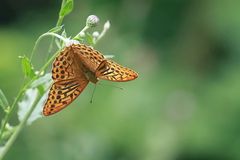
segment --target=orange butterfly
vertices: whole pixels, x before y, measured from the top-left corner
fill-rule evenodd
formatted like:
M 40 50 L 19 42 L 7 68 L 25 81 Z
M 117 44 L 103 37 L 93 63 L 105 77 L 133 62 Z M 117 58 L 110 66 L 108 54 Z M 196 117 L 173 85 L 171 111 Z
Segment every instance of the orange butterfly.
M 49 92 L 47 100 L 43 109 L 43 114 L 46 116 L 51 115 L 61 110 L 67 106 L 77 98 L 87 85 L 89 81 L 95 84 L 101 79 L 113 81 L 118 82 L 123 82 L 133 80 L 138 77 L 138 74 L 134 71 L 128 68 L 122 66 L 111 60 L 105 59 L 103 55 L 99 52 L 90 47 L 83 44 L 72 44 L 61 51 L 60 55 L 56 57 L 55 61 L 53 62 L 52 75 L 53 83 Z

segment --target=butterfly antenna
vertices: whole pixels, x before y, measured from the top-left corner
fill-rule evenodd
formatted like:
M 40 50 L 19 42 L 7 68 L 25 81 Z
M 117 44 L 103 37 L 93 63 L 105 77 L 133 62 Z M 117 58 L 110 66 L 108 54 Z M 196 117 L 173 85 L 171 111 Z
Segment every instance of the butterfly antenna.
M 93 103 L 93 99 L 96 88 L 97 85 L 95 84 L 92 94 L 91 98 L 90 103 Z
M 105 84 L 99 83 L 97 84 L 107 86 L 113 87 L 118 89 L 123 90 L 124 88 L 113 85 L 109 84 Z

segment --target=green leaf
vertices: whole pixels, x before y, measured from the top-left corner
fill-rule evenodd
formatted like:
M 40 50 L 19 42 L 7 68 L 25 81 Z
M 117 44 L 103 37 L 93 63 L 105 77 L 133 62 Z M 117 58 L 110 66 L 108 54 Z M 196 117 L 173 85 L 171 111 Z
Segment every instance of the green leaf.
M 65 30 L 65 28 L 61 34 L 62 37 L 67 38 L 67 35 Z
M 3 109 L 5 112 L 8 108 L 9 104 L 6 97 L 5 96 L 1 89 L 0 90 L 0 105 Z
M 75 40 L 76 40 L 80 42 L 80 43 L 84 43 L 84 38 L 79 36 L 77 36 L 72 39 Z
M 43 85 L 41 85 L 37 87 L 39 94 L 42 95 L 45 93 L 45 90 Z
M 62 24 L 61 26 L 57 26 L 49 30 L 48 32 L 55 33 L 57 33 L 62 30 L 63 26 Z
M 17 126 L 12 126 L 8 123 L 6 123 L 6 126 L 4 131 L 2 135 L 2 139 L 5 140 L 7 140 L 13 133 Z
M 29 111 L 31 107 L 34 103 L 34 102 L 36 99 L 38 95 L 38 90 L 35 88 L 30 88 L 26 90 L 23 97 L 22 96 L 22 100 L 18 102 L 18 118 L 20 122 L 21 122 Z M 28 120 L 29 122 L 29 119 Z
M 55 42 L 58 49 L 61 49 L 62 48 L 62 44 L 59 43 L 61 42 L 57 39 L 55 39 Z
M 65 46 L 65 43 L 64 42 L 59 40 L 60 39 L 56 39 L 55 42 L 58 48 L 61 49 Z M 67 35 L 65 29 L 64 29 L 61 34 L 62 37 L 67 38 Z
M 27 122 L 28 126 L 30 124 L 37 119 L 42 117 L 42 107 L 43 107 L 48 95 L 48 91 L 52 82 L 51 75 L 50 73 L 49 73 L 45 75 L 36 80 L 32 83 L 31 88 L 27 89 L 21 101 L 18 102 L 18 118 L 20 122 L 21 122 L 29 111 L 34 102 L 38 97 L 39 92 L 42 92 L 40 96 L 41 96 L 41 98 L 36 105 L 35 108 L 28 119 Z M 44 94 L 43 92 L 44 90 Z
M 86 35 L 86 39 L 87 43 L 91 44 L 89 45 L 94 45 L 94 43 L 93 36 L 89 33 L 87 31 Z
M 40 77 L 34 81 L 33 82 L 31 85 L 32 88 L 37 88 L 41 96 L 42 95 L 45 93 L 45 92 L 47 88 L 46 85 L 48 86 L 51 82 L 52 84 L 52 80 L 51 76 L 52 77 L 50 73 L 45 74 L 44 76 Z
M 23 73 L 24 73 L 26 77 L 30 77 L 31 78 L 35 76 L 35 73 L 32 65 L 29 59 L 30 58 L 28 58 L 25 56 L 20 56 L 18 57 L 22 59 L 22 67 Z
M 73 0 L 66 0 L 66 1 L 63 5 L 59 13 L 59 16 L 63 17 L 69 14 L 73 9 Z

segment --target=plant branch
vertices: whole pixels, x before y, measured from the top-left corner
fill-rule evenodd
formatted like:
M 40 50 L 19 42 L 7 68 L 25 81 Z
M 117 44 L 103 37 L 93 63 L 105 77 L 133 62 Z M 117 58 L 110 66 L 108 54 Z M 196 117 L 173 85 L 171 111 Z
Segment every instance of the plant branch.
M 30 56 L 30 62 L 32 60 L 33 54 L 34 54 L 39 43 L 42 39 L 43 38 L 46 36 L 54 36 L 60 39 L 65 42 L 67 41 L 65 38 L 55 33 L 50 32 L 46 32 L 48 33 L 45 33 L 40 36 L 39 37 L 35 43 L 35 44 Z
M 59 52 L 58 50 L 43 66 L 40 70 L 38 75 L 36 75 L 28 82 L 21 88 L 10 109 L 9 113 L 7 114 L 6 115 L 3 121 L 3 123 L 1 127 L 0 140 L 2 139 L 2 136 L 5 129 L 7 123 L 11 117 L 11 116 L 17 105 L 16 105 L 17 103 L 20 99 L 22 95 L 25 91 L 32 83 L 35 80 L 40 77 L 40 74 L 46 69 L 56 56 Z
M 64 18 L 64 16 L 61 16 L 59 13 L 59 16 L 55 27 L 61 26 Z M 54 37 L 51 39 L 50 45 L 48 51 L 48 56 L 46 57 L 49 57 L 49 55 L 53 47 Z M 66 0 L 62 0 L 60 12 L 59 10 L 60 13 L 61 11 L 63 7 L 66 2 Z
M 0 160 L 2 160 L 2 159 L 8 151 L 15 141 L 20 132 L 23 128 L 27 121 L 29 117 L 35 108 L 35 107 L 39 101 L 41 97 L 39 93 L 38 93 L 37 97 L 29 110 L 26 114 L 22 121 L 20 123 L 17 127 L 13 134 L 11 136 L 6 143 L 2 151 L 1 152 L 0 156 Z

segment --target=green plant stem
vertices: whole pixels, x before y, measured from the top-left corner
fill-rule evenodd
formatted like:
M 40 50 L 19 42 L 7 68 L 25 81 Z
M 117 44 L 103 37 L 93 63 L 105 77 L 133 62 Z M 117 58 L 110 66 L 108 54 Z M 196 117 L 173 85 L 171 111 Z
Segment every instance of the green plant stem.
M 73 39 L 78 39 L 79 38 L 81 33 L 84 33 L 85 35 L 86 30 L 90 29 L 88 28 L 90 27 L 86 25 Z
M 21 88 L 17 95 L 17 96 L 14 101 L 9 111 L 6 115 L 3 120 L 3 122 L 1 126 L 0 133 L 0 142 L 2 138 L 2 137 L 5 127 L 11 116 L 16 107 L 16 103 L 18 102 L 22 95 L 25 91 L 31 84 L 33 81 L 37 79 L 40 75 L 48 66 L 55 57 L 59 51 L 57 51 L 44 65 L 40 70 L 38 75 L 36 75 L 28 82 Z M 53 36 L 57 37 L 62 40 L 65 41 L 66 41 L 66 39 L 54 33 L 48 32 L 43 34 L 37 39 L 37 40 L 31 54 L 30 59 L 32 58 L 38 44 L 41 39 L 46 36 Z
M 5 129 L 6 125 L 10 118 L 12 114 L 15 109 L 16 104 L 17 102 L 20 98 L 22 94 L 23 94 L 27 87 L 29 83 L 28 83 L 22 87 L 19 92 L 12 105 L 10 108 L 9 112 L 7 113 L 3 120 L 3 122 L 1 126 L 0 141 L 2 138 L 2 136 Z
M 35 107 L 39 101 L 41 97 L 39 93 L 38 93 L 37 97 L 29 110 L 26 114 L 23 119 L 17 127 L 12 135 L 8 140 L 5 145 L 2 151 L 1 152 L 0 156 L 0 160 L 2 160 L 2 159 L 8 151 L 15 141 L 20 132 L 23 128 L 27 121 L 29 117 L 35 108 Z
M 43 66 L 40 70 L 38 75 L 36 75 L 28 82 L 21 88 L 10 109 L 9 113 L 7 114 L 6 115 L 3 121 L 3 123 L 1 127 L 0 134 L 0 141 L 2 138 L 2 136 L 5 129 L 7 123 L 11 117 L 11 116 L 17 105 L 16 105 L 17 103 L 20 99 L 22 95 L 25 91 L 32 83 L 35 80 L 40 77 L 40 74 L 46 69 L 56 56 L 59 52 L 58 50 Z
M 18 94 L 13 103 L 8 114 L 4 117 L 3 122 L 1 126 L 0 133 L 0 141 L 1 141 L 3 133 L 5 129 L 5 127 L 7 123 L 11 117 L 12 114 L 16 107 L 17 102 L 18 102 L 22 95 L 25 91 L 31 84 L 32 82 L 38 78 L 43 71 L 47 68 L 50 63 L 55 57 L 59 51 L 57 51 L 45 64 L 40 70 L 38 75 L 36 75 L 28 82 L 22 87 L 18 93 Z M 34 47 L 30 56 L 30 61 L 31 61 L 33 56 L 40 41 L 46 36 L 52 36 L 56 37 L 60 39 L 66 43 L 67 39 L 55 33 L 49 32 L 42 34 L 37 40 L 35 43 Z M 89 27 L 85 26 L 81 32 L 85 32 Z
M 43 38 L 46 36 L 54 36 L 60 39 L 65 42 L 66 42 L 66 39 L 63 37 L 55 33 L 50 32 L 46 32 L 48 33 L 45 33 L 40 36 L 39 37 L 36 41 L 33 49 L 30 56 L 30 61 L 31 61 L 33 56 L 36 51 L 36 49 L 39 43 L 42 39 Z
M 60 13 L 63 7 L 66 2 L 66 0 L 62 0 L 61 7 L 59 12 L 59 16 L 55 27 L 61 26 L 64 18 L 64 16 L 61 16 Z M 54 36 L 51 40 L 48 51 L 48 54 L 47 58 L 49 58 L 50 52 L 51 52 L 53 47 L 54 38 Z
M 108 30 L 103 30 L 100 34 L 98 38 L 95 40 L 94 44 L 97 44 L 99 40 L 103 38 L 107 31 Z
M 59 18 L 56 24 L 56 27 L 61 26 L 64 18 L 63 16 L 59 16 Z
M 51 40 L 48 51 L 48 55 L 47 57 L 48 59 L 49 55 L 53 48 L 54 36 Z M 61 26 L 62 22 L 64 18 L 63 16 L 59 16 L 59 18 L 57 22 L 55 27 Z
M 64 16 L 61 16 L 60 13 L 62 9 L 63 8 L 65 3 L 66 3 L 66 0 L 62 0 L 61 7 L 59 13 L 58 22 L 57 20 L 56 27 L 61 25 L 64 18 Z

